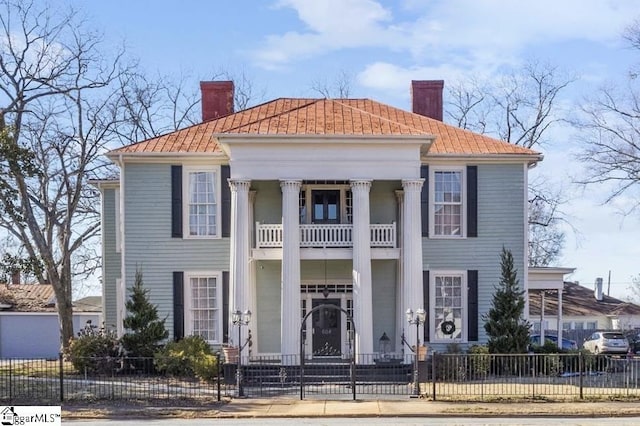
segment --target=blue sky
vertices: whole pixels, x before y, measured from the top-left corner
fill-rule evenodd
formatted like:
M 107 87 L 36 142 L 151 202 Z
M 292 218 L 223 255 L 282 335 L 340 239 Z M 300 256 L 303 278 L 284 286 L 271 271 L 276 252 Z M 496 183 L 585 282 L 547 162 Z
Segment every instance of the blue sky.
M 539 0 L 535 1 L 505 0 L 339 0 L 131 1 L 113 0 L 101 1 L 59 0 L 53 4 L 72 4 L 84 12 L 97 29 L 104 31 L 107 42 L 114 45 L 124 40 L 129 54 L 140 58 L 141 66 L 150 74 L 191 75 L 194 80 L 205 79 L 223 68 L 234 73 L 242 71 L 264 95 L 264 100 L 285 96 L 296 97 L 318 96 L 311 88 L 314 81 L 323 80 L 330 82 L 340 73 L 345 72 L 352 77 L 351 96 L 371 98 L 409 110 L 409 83 L 411 79 L 444 79 L 446 85 L 467 77 L 497 78 L 503 70 L 533 58 L 556 65 L 579 78 L 563 95 L 560 105 L 569 110 L 600 86 L 623 79 L 631 65 L 640 63 L 640 53 L 627 47 L 621 37 L 622 30 L 640 15 L 640 7 L 636 0 Z M 602 187 L 581 188 L 571 183 L 581 176 L 583 166 L 574 159 L 580 144 L 571 129 L 558 127 L 553 132 L 548 143 L 540 148 L 546 159 L 531 174 L 544 174 L 551 181 L 565 188 L 571 201 L 563 208 L 578 232 L 568 231 L 566 247 L 560 265 L 578 268 L 572 278 L 590 287 L 598 275 L 607 279 L 608 270 L 612 271 L 611 295 L 624 297 L 631 278 L 639 273 L 640 246 L 636 240 L 640 234 L 640 216 L 621 217 L 617 212 L 628 202 L 622 197 L 611 206 L 601 206 L 608 192 Z

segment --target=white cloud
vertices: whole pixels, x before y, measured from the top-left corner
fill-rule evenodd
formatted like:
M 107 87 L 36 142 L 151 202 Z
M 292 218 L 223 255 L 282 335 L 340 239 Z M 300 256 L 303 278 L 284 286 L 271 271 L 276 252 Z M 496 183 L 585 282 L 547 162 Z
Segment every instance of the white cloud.
M 369 46 L 381 46 L 392 48 L 402 38 L 402 34 L 392 26 L 385 25 L 392 19 L 391 12 L 372 0 L 329 0 L 317 1 L 295 0 L 282 0 L 277 3 L 277 7 L 294 9 L 305 28 L 305 32 L 288 31 L 283 34 L 268 36 L 264 47 L 254 51 L 255 60 L 264 67 L 275 67 L 284 65 L 295 59 L 299 59 L 336 50 Z
M 262 47 L 254 51 L 256 61 L 265 67 L 282 66 L 296 60 L 333 51 L 361 47 L 376 47 L 397 51 L 409 52 L 415 60 L 427 60 L 432 63 L 449 60 L 453 57 L 484 58 L 499 61 L 538 43 L 578 40 L 606 43 L 619 40 L 621 31 L 638 13 L 637 0 L 594 0 L 585 5 L 584 0 L 539 0 L 535 2 L 506 0 L 408 0 L 404 5 L 405 9 L 395 11 L 398 16 L 414 15 L 413 19 L 394 20 L 394 11 L 373 0 L 280 0 L 276 6 L 295 10 L 305 29 L 301 31 L 287 31 L 269 36 Z

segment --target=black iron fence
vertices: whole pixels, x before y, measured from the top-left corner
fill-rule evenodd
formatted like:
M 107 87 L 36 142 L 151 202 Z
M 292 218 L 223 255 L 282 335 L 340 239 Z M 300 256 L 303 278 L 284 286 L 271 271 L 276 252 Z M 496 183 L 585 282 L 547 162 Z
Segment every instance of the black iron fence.
M 562 400 L 621 397 L 634 398 L 640 397 L 640 358 L 594 355 L 578 353 L 509 355 L 483 354 L 432 354 L 429 360 L 428 383 L 427 396 L 434 400 L 491 400 L 509 398 Z
M 640 399 L 640 358 L 615 357 L 580 353 L 504 355 L 476 354 L 432 354 L 418 362 L 419 374 L 414 375 L 413 355 L 402 358 L 381 358 L 375 355 L 360 356 L 354 361 L 337 358 L 307 359 L 301 367 L 298 355 L 266 357 L 242 357 L 240 364 L 224 364 L 219 357 L 207 362 L 192 362 L 189 368 L 180 363 L 171 363 L 155 358 L 89 358 L 73 364 L 61 358 L 57 360 L 0 360 L 0 404 L 58 404 L 65 401 L 137 400 L 176 404 L 206 403 L 219 400 L 224 396 L 244 396 L 248 397 L 329 398 L 334 399 L 407 397 L 415 393 L 417 383 L 424 398 L 445 401 L 486 401 L 508 399 L 572 400 L 620 397 Z

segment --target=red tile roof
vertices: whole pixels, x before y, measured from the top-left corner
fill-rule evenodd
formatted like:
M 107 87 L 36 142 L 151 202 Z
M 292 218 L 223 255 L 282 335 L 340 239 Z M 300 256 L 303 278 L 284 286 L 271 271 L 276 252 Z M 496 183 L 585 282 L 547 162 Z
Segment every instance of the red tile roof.
M 110 154 L 145 153 L 222 153 L 217 136 L 224 134 L 270 135 L 294 136 L 299 135 L 365 136 L 436 136 L 428 154 L 479 155 L 502 154 L 539 155 L 535 151 L 455 127 L 433 119 L 367 99 L 313 99 L 281 98 L 242 111 L 114 150 Z

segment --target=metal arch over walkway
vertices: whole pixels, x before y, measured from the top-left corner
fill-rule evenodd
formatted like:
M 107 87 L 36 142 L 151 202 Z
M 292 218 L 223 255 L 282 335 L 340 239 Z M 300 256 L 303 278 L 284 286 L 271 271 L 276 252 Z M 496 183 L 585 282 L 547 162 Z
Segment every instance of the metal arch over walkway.
M 305 341 L 304 337 L 305 324 L 310 315 L 322 309 L 331 309 L 340 311 L 347 317 L 347 322 L 351 324 L 351 333 L 348 334 L 350 351 L 349 352 L 350 377 L 353 400 L 356 400 L 355 365 L 355 357 L 354 350 L 355 346 L 354 342 L 356 329 L 352 316 L 344 309 L 339 306 L 332 304 L 324 303 L 312 308 L 304 317 L 301 322 L 300 331 L 300 399 L 304 400 L 304 394 L 305 358 Z

